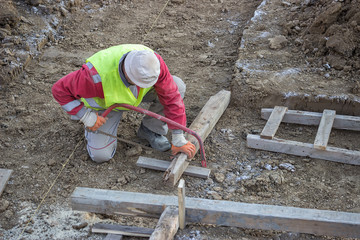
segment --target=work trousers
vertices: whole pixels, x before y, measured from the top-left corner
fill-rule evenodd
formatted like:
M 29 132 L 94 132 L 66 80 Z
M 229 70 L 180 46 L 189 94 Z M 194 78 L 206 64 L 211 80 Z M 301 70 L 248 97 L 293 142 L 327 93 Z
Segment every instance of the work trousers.
M 116 151 L 117 145 L 117 139 L 100 133 L 88 131 L 85 128 L 85 135 L 87 142 L 87 148 L 89 155 L 94 162 L 100 163 L 108 161 L 113 157 Z M 107 116 L 107 120 L 105 124 L 101 126 L 98 130 L 105 132 L 112 135 L 117 136 L 117 130 L 120 122 L 122 118 L 123 111 L 111 111 Z M 166 123 L 154 118 L 150 117 L 146 115 L 142 121 L 143 125 L 152 131 L 158 134 L 162 135 L 166 135 L 168 131 L 168 127 Z M 153 87 L 144 97 L 142 102 L 152 102 L 148 110 L 163 116 L 163 107 L 159 101 L 155 90 Z M 185 83 L 178 76 L 172 76 L 178 88 L 182 98 L 184 98 L 186 87 Z M 99 115 L 103 113 L 103 111 L 99 111 Z

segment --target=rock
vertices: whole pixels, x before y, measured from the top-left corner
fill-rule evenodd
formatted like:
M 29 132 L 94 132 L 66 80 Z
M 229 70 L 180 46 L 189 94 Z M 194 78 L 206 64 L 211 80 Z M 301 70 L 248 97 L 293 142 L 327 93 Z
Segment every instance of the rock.
M 246 190 L 242 185 L 236 192 L 240 194 L 244 194 L 246 191 Z
M 214 183 L 212 179 L 210 178 L 208 178 L 205 182 L 206 184 L 211 185 Z
M 5 218 L 8 219 L 12 218 L 14 214 L 11 210 L 6 210 L 4 213 Z
M 181 4 L 185 3 L 185 0 L 171 0 L 171 3 L 177 4 Z
M 127 181 L 125 177 L 126 176 L 121 176 L 121 177 L 117 179 L 117 183 L 120 183 L 118 184 L 123 185 L 127 183 Z
M 23 231 L 29 234 L 31 234 L 35 231 L 31 228 L 27 228 Z
M 284 183 L 284 179 L 283 175 L 281 171 L 277 172 L 270 172 L 269 175 L 269 179 L 276 184 L 280 185 L 280 184 Z
M 71 7 L 79 7 L 81 5 L 82 1 L 83 0 L 70 0 L 68 4 L 70 8 Z
M 231 172 L 227 174 L 225 181 L 226 183 L 230 184 L 236 179 L 236 175 L 233 173 Z
M 233 197 L 234 196 L 233 193 L 227 193 L 224 197 L 223 199 L 227 200 L 231 200 Z
M 285 36 L 281 35 L 277 35 L 279 36 L 275 36 L 274 38 L 270 38 L 269 40 L 270 44 L 270 48 L 276 50 L 278 50 L 284 48 L 287 44 L 288 41 Z
M 7 25 L 11 27 L 14 27 L 20 20 L 19 14 L 15 7 L 13 5 L 13 1 L 3 1 L 1 2 L 0 15 L 0 26 L 5 26 Z
M 141 154 L 142 150 L 143 149 L 139 146 L 134 146 L 134 147 L 130 149 L 125 152 L 125 155 L 128 157 L 139 155 Z
M 30 0 L 29 3 L 29 4 L 33 6 L 37 6 L 43 3 L 43 0 Z
M 328 57 L 327 55 L 327 60 L 331 67 L 332 67 L 337 70 L 343 70 L 343 69 L 346 64 L 346 60 L 343 58 L 339 56 L 329 55 Z M 340 42 L 344 45 L 347 45 L 342 43 L 344 42 Z M 340 44 L 339 45 L 340 47 Z
M 295 45 L 300 46 L 302 45 L 304 41 L 302 41 L 304 40 L 300 38 L 296 38 L 295 41 Z
M 264 169 L 268 170 L 272 170 L 272 166 L 271 165 L 266 163 L 263 167 Z
M 341 3 L 334 3 L 327 9 L 321 13 L 317 15 L 316 19 L 314 20 L 312 24 L 309 28 L 308 31 L 312 34 L 317 34 L 325 32 L 326 29 L 337 20 L 342 11 L 341 12 L 342 7 Z
M 163 29 L 167 26 L 164 24 L 160 24 L 155 27 L 158 29 Z
M 265 185 L 263 184 L 267 185 L 270 181 L 270 176 L 269 178 L 270 173 L 265 174 L 257 176 L 254 180 L 256 181 L 256 184 L 261 185 Z
M 5 200 L 6 199 L 1 199 L 0 202 L 0 212 L 4 212 L 9 206 L 10 205 L 9 201 Z
M 272 194 L 269 192 L 258 192 L 257 195 L 261 197 L 270 198 L 272 197 Z
M 184 33 L 176 33 L 173 35 L 175 38 L 179 38 L 184 37 L 187 35 Z
M 0 40 L 3 40 L 6 36 L 11 35 L 11 32 L 8 30 L 4 28 L 0 28 Z M 6 65 L 6 63 L 2 60 L 0 65 Z
M 137 172 L 140 174 L 142 174 L 146 173 L 146 169 L 144 168 L 139 168 L 141 169 Z
M 68 14 L 70 12 L 63 7 L 60 7 L 60 12 L 63 17 L 66 17 Z
M 54 159 L 50 159 L 48 162 L 48 166 L 52 166 L 56 165 L 56 161 Z
M 88 226 L 88 223 L 87 222 L 83 222 L 77 225 L 72 225 L 72 228 L 78 230 L 84 228 Z
M 216 173 L 214 174 L 216 181 L 219 181 L 217 182 L 222 183 L 225 179 L 225 175 L 221 173 Z
M 356 94 L 360 92 L 360 82 L 356 81 L 358 82 L 355 82 L 351 90 L 352 92 L 352 93 Z
M 222 198 L 217 192 L 213 191 L 208 191 L 208 193 L 207 194 L 213 197 L 213 199 L 217 200 L 221 200 Z
M 346 65 L 347 66 L 343 66 L 343 70 L 347 72 L 350 72 L 352 70 L 352 66 Z
M 213 190 L 217 192 L 219 192 L 223 191 L 223 188 L 221 187 L 214 187 Z
M 293 172 L 295 171 L 295 168 L 292 164 L 288 163 L 283 163 L 279 165 L 280 170 L 281 169 L 284 169 L 288 171 Z

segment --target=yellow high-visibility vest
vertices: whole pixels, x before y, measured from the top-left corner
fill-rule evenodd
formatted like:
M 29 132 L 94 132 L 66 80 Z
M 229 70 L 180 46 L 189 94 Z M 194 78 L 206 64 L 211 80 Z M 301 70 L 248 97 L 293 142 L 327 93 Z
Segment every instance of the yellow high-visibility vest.
M 94 97 L 96 98 L 86 99 L 82 98 L 81 100 L 85 105 L 86 107 L 98 110 L 106 109 L 112 105 L 116 103 L 123 103 L 128 104 L 134 106 L 138 106 L 147 92 L 152 89 L 152 87 L 146 88 L 140 88 L 137 99 L 133 94 L 130 89 L 126 87 L 120 77 L 119 70 L 119 62 L 123 55 L 133 50 L 148 50 L 153 52 L 154 51 L 144 45 L 136 44 L 124 44 L 122 45 L 114 46 L 98 52 L 86 60 L 86 63 L 90 62 L 95 68 L 100 76 L 104 94 L 104 98 Z M 116 108 L 119 110 L 129 110 L 124 108 Z

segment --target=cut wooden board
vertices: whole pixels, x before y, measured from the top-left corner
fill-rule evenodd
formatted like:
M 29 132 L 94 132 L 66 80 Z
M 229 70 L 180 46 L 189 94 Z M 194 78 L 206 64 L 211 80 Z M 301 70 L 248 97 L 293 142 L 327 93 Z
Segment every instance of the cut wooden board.
M 343 163 L 347 164 L 360 165 L 360 151 L 353 151 L 345 149 L 338 148 L 332 147 L 327 147 L 326 150 L 320 150 L 313 147 L 314 145 L 309 143 L 305 143 L 281 139 L 275 139 L 277 138 L 271 140 L 267 139 L 263 139 L 258 135 L 247 134 L 247 146 L 251 148 L 269 151 L 290 154 L 299 156 L 303 156 L 320 159 Z
M 92 232 L 95 233 L 105 233 L 121 235 L 127 236 L 148 237 L 150 237 L 154 230 L 154 229 L 149 228 L 145 228 L 129 226 L 111 224 L 97 223 L 95 223 L 92 228 Z
M 316 137 L 314 143 L 314 148 L 322 150 L 325 150 L 327 146 L 334 120 L 336 115 L 336 111 L 330 110 L 324 110 L 323 113 L 319 126 Z
M 173 239 L 178 230 L 179 226 L 179 221 L 178 208 L 174 206 L 170 206 L 166 207 L 159 220 L 156 226 L 154 231 L 150 237 L 149 240 L 169 240 Z
M 171 163 L 172 162 L 157 159 L 140 156 L 137 161 L 136 165 L 140 167 L 151 169 L 163 171 L 167 170 Z M 209 177 L 211 170 L 207 168 L 192 166 L 189 165 L 185 170 L 183 173 L 185 175 L 202 178 L 206 179 Z
M 6 169 L 0 169 L 0 197 L 1 195 L 2 194 L 13 171 L 14 170 Z
M 260 135 L 262 139 L 263 138 L 268 139 L 273 139 L 282 120 L 287 110 L 287 107 L 277 106 L 275 106 L 263 130 Z
M 180 229 L 184 229 L 185 227 L 185 181 L 182 179 L 180 179 L 178 187 L 178 203 L 179 221 L 179 225 Z
M 230 101 L 230 91 L 222 90 L 215 95 L 211 97 L 202 109 L 189 128 L 197 133 L 204 142 L 207 137 L 226 109 Z M 186 154 L 181 154 L 176 158 L 175 158 L 170 166 L 171 166 L 165 173 L 164 180 L 168 180 L 172 186 L 175 186 L 181 177 L 181 176 L 189 164 Z M 196 152 L 199 148 L 199 144 L 195 137 L 191 135 L 187 134 L 186 138 L 196 146 Z
M 360 237 L 360 214 L 356 213 L 341 212 L 325 210 L 310 209 L 269 205 L 244 203 L 227 201 L 202 199 L 185 197 L 186 209 L 186 221 L 194 223 L 213 224 L 220 226 L 229 226 L 245 228 L 281 231 L 287 231 L 301 233 L 307 233 L 319 235 L 350 237 Z M 176 206 L 178 200 L 177 196 L 170 196 L 142 193 L 125 192 L 121 191 L 81 188 L 77 187 L 71 196 L 71 203 L 73 210 L 107 214 L 121 214 L 126 215 L 159 218 L 163 211 L 163 206 Z
M 318 126 L 320 123 L 322 117 L 322 113 L 316 112 L 312 112 L 292 110 L 288 110 L 285 114 L 281 122 L 308 125 L 313 125 Z M 336 114 L 333 125 L 333 128 L 338 129 L 350 130 L 355 131 L 360 131 L 360 117 L 355 116 L 337 115 Z M 261 111 L 261 117 L 266 120 L 267 120 L 272 112 L 273 108 L 263 108 Z

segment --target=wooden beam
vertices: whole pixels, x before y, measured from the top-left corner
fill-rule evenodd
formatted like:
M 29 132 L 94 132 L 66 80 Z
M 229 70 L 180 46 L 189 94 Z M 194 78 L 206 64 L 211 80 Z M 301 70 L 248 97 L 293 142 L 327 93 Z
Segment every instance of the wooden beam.
M 159 160 L 157 159 L 140 156 L 136 164 L 137 166 L 150 169 L 165 171 L 167 170 L 171 163 L 170 161 Z M 207 168 L 192 166 L 189 165 L 185 170 L 183 174 L 185 175 L 202 178 L 206 179 L 209 177 L 211 170 Z
M 263 138 L 268 139 L 273 139 L 282 120 L 287 110 L 287 107 L 277 106 L 275 106 L 263 130 L 260 135 L 262 139 Z
M 334 211 L 269 205 L 245 203 L 217 200 L 212 200 L 186 197 L 186 221 L 194 223 L 213 224 L 220 226 L 229 226 L 245 228 L 306 233 L 321 235 L 360 238 L 360 214 Z M 92 212 L 106 214 L 117 214 L 158 218 L 163 211 L 163 206 L 176 206 L 178 201 L 177 196 L 171 196 L 142 193 L 125 192 L 121 191 L 81 188 L 77 187 L 71 196 L 71 203 L 73 210 Z
M 179 221 L 178 208 L 174 206 L 170 206 L 166 207 L 159 220 L 156 226 L 154 231 L 150 237 L 149 240 L 169 240 L 173 239 L 178 230 L 179 226 Z
M 184 229 L 186 224 L 185 223 L 185 181 L 182 179 L 181 178 L 178 187 L 178 203 L 179 219 L 179 223 L 180 229 Z
M 155 229 L 130 226 L 118 225 L 113 224 L 95 223 L 93 226 L 91 231 L 94 233 L 104 233 L 122 235 L 127 236 L 146 237 L 150 237 L 154 230 Z
M 230 97 L 231 93 L 225 90 L 222 90 L 210 98 L 198 115 L 189 128 L 197 133 L 204 142 L 207 137 L 226 109 L 230 101 Z M 169 168 L 164 175 L 164 180 L 169 181 L 174 187 L 178 181 L 185 170 L 189 164 L 186 154 L 181 154 L 176 158 L 175 158 Z M 199 148 L 199 143 L 194 136 L 188 134 L 186 138 L 196 146 L 196 152 Z
M 327 146 L 334 120 L 336 115 L 336 111 L 332 110 L 324 110 L 317 133 L 314 143 L 314 148 L 322 150 L 325 150 Z
M 304 125 L 313 125 L 317 126 L 320 124 L 322 113 L 316 112 L 312 112 L 292 110 L 288 110 L 285 114 L 284 118 L 283 118 L 282 122 L 289 123 L 299 124 Z M 355 116 L 337 115 L 336 114 L 333 125 L 333 128 L 338 129 L 350 130 L 355 131 L 360 131 L 360 117 Z M 266 120 L 268 119 L 273 109 L 271 108 L 262 108 L 261 111 L 261 117 Z
M 326 150 L 320 150 L 313 147 L 313 144 L 287 140 L 281 139 L 274 139 L 270 140 L 266 139 L 263 139 L 258 135 L 247 134 L 247 146 L 251 148 L 269 151 L 290 154 L 300 156 L 304 156 L 313 158 L 326 160 L 343 163 L 347 164 L 360 165 L 360 151 L 353 151 L 345 149 L 332 147 L 327 147 Z
M 14 170 L 6 169 L 0 169 L 0 197 L 1 195 L 2 194 L 13 171 Z
M 103 239 L 106 240 L 122 240 L 123 238 L 123 236 L 122 235 L 112 234 L 107 234 L 107 236 Z

